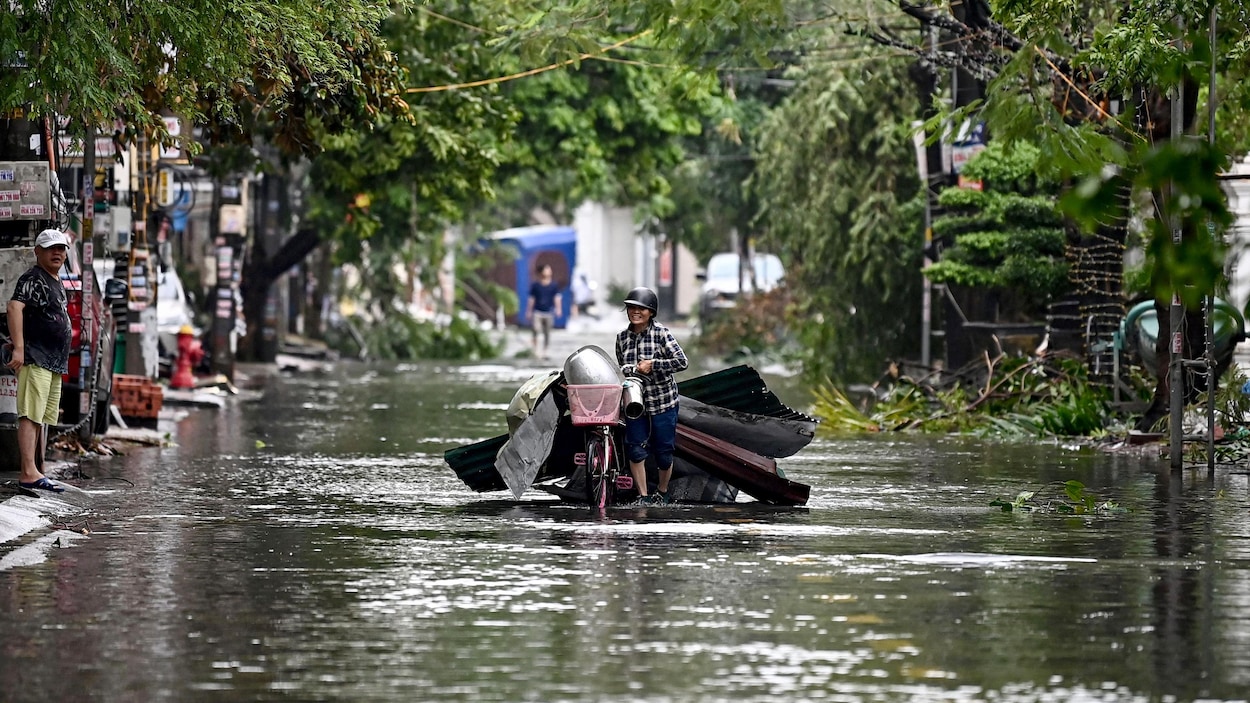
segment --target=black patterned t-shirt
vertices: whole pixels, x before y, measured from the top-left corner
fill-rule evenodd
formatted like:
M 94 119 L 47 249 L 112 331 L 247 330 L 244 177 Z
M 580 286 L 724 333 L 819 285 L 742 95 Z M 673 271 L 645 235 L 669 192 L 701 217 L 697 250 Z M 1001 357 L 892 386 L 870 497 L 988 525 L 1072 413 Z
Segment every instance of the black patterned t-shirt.
M 23 273 L 17 281 L 12 299 L 25 304 L 22 312 L 25 362 L 62 374 L 67 373 L 72 331 L 67 309 L 67 300 L 64 288 L 60 280 L 37 265 Z

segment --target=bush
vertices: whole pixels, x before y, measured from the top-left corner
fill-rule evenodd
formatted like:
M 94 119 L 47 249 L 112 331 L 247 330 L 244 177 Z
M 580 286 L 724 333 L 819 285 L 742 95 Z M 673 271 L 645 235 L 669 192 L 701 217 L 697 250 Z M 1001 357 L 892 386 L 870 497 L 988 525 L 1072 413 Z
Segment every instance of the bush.
M 767 292 L 756 293 L 746 298 L 740 298 L 734 308 L 725 310 L 707 320 L 700 320 L 700 332 L 697 343 L 701 351 L 717 356 L 744 353 L 757 355 L 779 351 L 786 343 L 788 334 L 785 322 L 790 299 L 787 288 L 782 286 Z
M 353 356 L 358 355 L 361 339 L 364 343 L 364 352 L 368 358 L 388 360 L 442 359 L 453 360 L 473 360 L 497 357 L 501 348 L 487 333 L 471 321 L 458 317 L 445 321 L 419 320 L 401 311 L 394 311 L 382 320 L 371 322 L 356 316 L 348 321 L 358 332 L 360 339 L 349 333 L 345 325 L 338 326 L 331 334 L 327 334 L 327 342 L 341 353 Z

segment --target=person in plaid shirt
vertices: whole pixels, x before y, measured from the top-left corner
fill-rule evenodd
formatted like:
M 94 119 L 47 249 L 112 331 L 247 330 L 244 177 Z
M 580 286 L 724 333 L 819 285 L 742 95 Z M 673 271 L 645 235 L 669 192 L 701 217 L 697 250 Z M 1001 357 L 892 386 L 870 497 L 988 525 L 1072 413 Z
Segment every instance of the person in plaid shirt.
M 669 503 L 668 488 L 672 473 L 678 414 L 679 394 L 673 375 L 688 368 L 688 360 L 680 345 L 667 327 L 654 321 L 658 306 L 658 296 L 650 288 L 640 287 L 629 291 L 624 302 L 630 326 L 618 334 L 615 347 L 617 361 L 626 376 L 634 376 L 641 381 L 646 412 L 642 417 L 626 420 L 625 446 L 631 473 L 640 495 L 639 503 L 646 505 L 661 505 Z M 658 471 L 657 493 L 650 496 L 644 463 L 650 454 L 655 460 Z

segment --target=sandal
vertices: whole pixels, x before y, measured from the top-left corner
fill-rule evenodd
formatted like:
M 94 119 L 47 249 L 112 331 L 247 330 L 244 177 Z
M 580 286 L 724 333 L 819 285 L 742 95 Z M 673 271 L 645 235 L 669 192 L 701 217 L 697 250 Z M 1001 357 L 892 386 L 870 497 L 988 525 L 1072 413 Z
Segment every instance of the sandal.
M 33 490 L 36 489 L 45 490 L 57 493 L 64 492 L 65 488 L 57 484 L 45 477 L 41 477 L 33 482 L 24 482 L 18 481 L 21 488 Z

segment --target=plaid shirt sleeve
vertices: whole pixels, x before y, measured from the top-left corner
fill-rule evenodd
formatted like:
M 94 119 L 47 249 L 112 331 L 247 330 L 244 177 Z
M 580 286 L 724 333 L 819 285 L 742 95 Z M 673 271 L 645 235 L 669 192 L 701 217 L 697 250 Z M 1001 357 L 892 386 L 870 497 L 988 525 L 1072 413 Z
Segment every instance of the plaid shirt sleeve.
M 625 352 L 627 340 L 628 330 L 618 333 L 615 344 L 615 352 L 617 363 L 621 368 L 623 373 L 629 375 L 632 371 L 631 365 L 626 365 Z
M 679 397 L 677 386 L 672 375 L 688 368 L 688 360 L 676 339 L 667 328 L 659 325 L 652 325 L 647 331 L 643 344 L 646 358 L 652 359 L 652 367 L 649 382 L 644 389 L 647 409 L 652 413 L 661 412 L 677 405 Z

